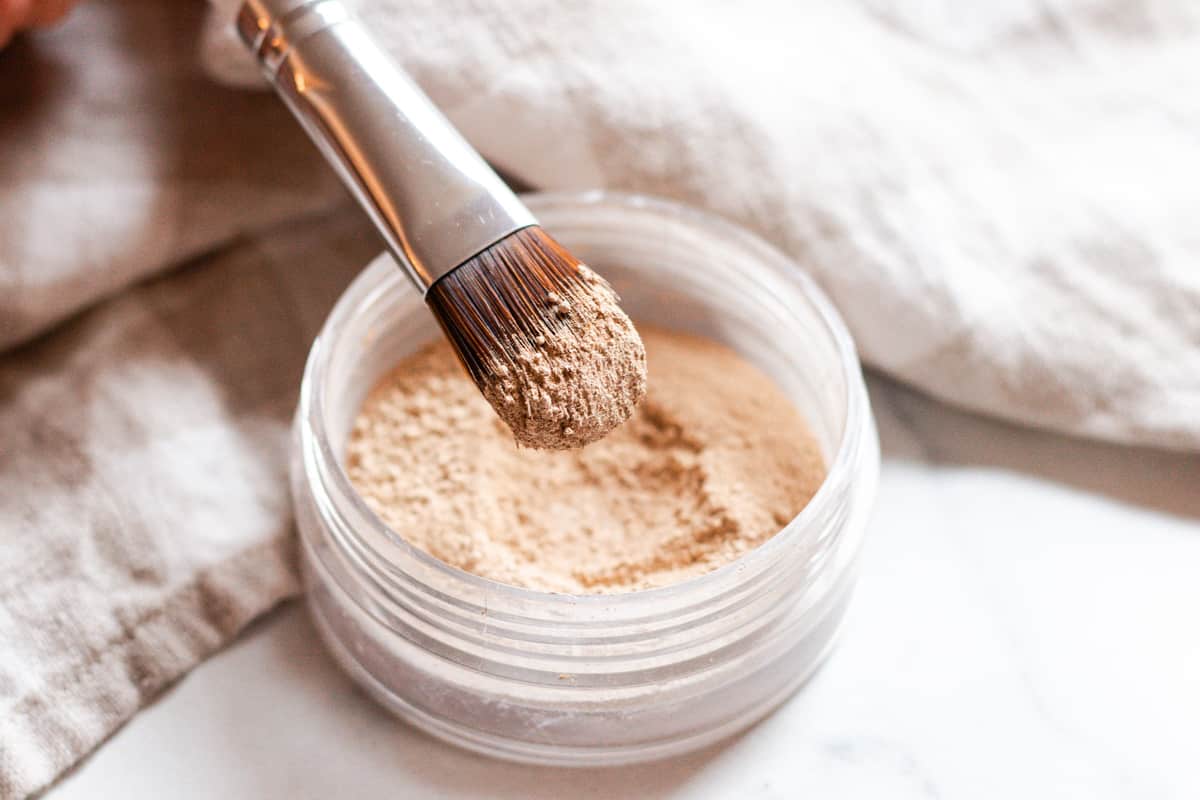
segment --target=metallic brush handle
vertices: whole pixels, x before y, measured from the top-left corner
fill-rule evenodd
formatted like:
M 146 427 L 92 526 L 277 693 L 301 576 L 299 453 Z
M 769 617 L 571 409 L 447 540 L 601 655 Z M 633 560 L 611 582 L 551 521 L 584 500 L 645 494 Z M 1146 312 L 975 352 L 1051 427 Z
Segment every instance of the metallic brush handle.
M 383 234 L 389 249 L 422 291 L 469 258 L 521 228 L 536 224 L 532 214 L 338 0 L 246 0 L 238 13 L 237 26 L 240 37 L 255 54 L 270 82 Z

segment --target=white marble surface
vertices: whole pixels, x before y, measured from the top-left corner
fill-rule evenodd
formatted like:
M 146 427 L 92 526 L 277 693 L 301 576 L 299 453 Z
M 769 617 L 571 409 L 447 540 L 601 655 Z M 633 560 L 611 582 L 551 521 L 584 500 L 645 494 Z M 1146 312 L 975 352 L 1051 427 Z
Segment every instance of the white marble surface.
M 753 798 L 1138 798 L 1200 798 L 1200 457 L 1112 447 L 1023 430 L 956 412 L 877 378 L 871 387 L 886 453 L 881 489 L 859 587 L 838 652 L 809 685 L 770 718 L 731 742 L 685 758 L 653 765 L 601 771 L 548 770 L 506 765 L 457 751 L 409 730 L 378 709 L 334 669 L 297 604 L 270 616 L 144 711 L 48 795 L 53 800 L 108 798 L 577 798 L 610 797 Z

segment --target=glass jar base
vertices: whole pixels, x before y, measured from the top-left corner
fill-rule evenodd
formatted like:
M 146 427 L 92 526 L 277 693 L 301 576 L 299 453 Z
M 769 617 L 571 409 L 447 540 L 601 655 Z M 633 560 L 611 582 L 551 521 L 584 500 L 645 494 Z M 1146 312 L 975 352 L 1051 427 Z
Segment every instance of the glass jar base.
M 824 664 L 836 646 L 848 597 L 831 610 L 826 621 L 807 640 L 808 646 L 819 641 L 819 649 L 807 657 L 807 663 L 773 692 L 719 725 L 690 735 L 651 742 L 638 742 L 625 746 L 570 746 L 521 740 L 488 734 L 475 728 L 459 724 L 418 707 L 390 688 L 364 667 L 361 660 L 353 656 L 322 606 L 321 598 L 328 596 L 310 586 L 305 602 L 319 636 L 339 667 L 375 701 L 403 722 L 436 739 L 474 753 L 499 760 L 528 765 L 569 768 L 614 767 L 662 760 L 687 754 L 736 736 L 771 714 L 809 681 Z

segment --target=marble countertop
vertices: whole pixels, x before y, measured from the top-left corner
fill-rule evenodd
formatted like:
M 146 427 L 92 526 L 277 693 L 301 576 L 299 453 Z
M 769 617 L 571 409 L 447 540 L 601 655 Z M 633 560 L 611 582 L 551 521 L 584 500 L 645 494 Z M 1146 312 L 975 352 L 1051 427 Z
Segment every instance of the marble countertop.
M 47 795 L 51 800 L 165 798 L 605 798 L 1005 798 L 1200 798 L 1200 457 L 1081 442 L 957 412 L 875 376 L 870 383 L 886 459 L 858 590 L 837 652 L 809 684 L 771 717 L 731 741 L 689 756 L 656 764 L 605 770 L 552 770 L 503 764 L 455 750 L 397 723 L 358 692 L 325 655 L 301 606 L 294 603 L 253 626 L 236 644 L 201 666 L 136 718 Z

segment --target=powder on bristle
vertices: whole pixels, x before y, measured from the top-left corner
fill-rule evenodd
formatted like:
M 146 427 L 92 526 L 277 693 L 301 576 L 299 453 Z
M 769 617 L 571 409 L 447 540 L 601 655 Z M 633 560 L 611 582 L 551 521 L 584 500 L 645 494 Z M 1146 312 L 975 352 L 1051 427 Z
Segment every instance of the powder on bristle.
M 574 449 L 598 440 L 629 418 L 646 392 L 645 350 L 637 331 L 618 304 L 617 296 L 608 283 L 587 267 L 579 265 L 581 287 L 573 296 L 573 304 L 553 291 L 546 295 L 563 323 L 558 329 L 534 338 L 535 347 L 518 340 L 504 370 L 493 368 L 481 381 L 482 394 L 511 429 L 518 444 L 539 449 Z
M 437 280 L 430 288 L 425 298 L 473 380 L 521 445 L 541 449 L 574 449 L 596 441 L 628 419 L 646 392 L 645 351 L 637 332 L 618 304 L 618 298 L 606 281 L 582 264 L 538 226 L 518 230 Z

